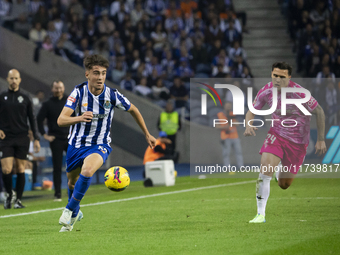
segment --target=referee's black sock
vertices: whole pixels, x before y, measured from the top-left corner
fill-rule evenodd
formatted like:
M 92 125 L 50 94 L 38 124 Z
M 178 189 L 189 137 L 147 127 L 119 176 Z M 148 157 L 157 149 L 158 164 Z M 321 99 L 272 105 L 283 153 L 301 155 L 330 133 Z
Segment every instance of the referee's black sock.
M 8 196 L 12 197 L 12 173 L 7 174 L 3 173 L 2 172 L 2 177 L 4 185 L 6 192 L 10 195 Z
M 25 183 L 25 173 L 17 173 L 16 189 L 17 191 L 17 199 L 21 200 L 24 189 Z

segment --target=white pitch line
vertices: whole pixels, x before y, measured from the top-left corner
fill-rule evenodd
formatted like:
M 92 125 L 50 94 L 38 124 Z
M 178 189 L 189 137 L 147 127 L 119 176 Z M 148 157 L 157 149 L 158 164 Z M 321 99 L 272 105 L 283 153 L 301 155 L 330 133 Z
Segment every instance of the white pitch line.
M 250 180 L 252 181 L 247 181 L 231 183 L 201 187 L 194 188 L 190 189 L 186 189 L 182 190 L 174 191 L 159 193 L 148 195 L 134 197 L 122 199 L 100 202 L 81 205 L 81 207 L 93 206 L 112 203 L 128 201 L 137 200 L 146 198 L 155 197 L 174 194 L 183 193 L 200 190 L 210 189 L 215 188 L 239 185 L 253 183 L 257 181 L 253 180 Z M 66 207 L 60 207 L 58 208 L 48 209 L 23 213 L 6 215 L 0 216 L 0 218 L 7 218 L 21 216 L 36 214 L 41 213 L 54 211 L 58 211 L 63 209 Z

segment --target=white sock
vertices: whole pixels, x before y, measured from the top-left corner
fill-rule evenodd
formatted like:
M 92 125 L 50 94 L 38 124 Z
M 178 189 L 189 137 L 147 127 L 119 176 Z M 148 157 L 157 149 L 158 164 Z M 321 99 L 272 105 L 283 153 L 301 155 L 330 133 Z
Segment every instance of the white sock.
M 278 165 L 275 173 L 277 181 L 279 181 L 279 176 L 282 169 L 282 164 L 280 160 L 280 163 Z
M 270 191 L 270 182 L 272 178 L 272 177 L 260 173 L 257 182 L 256 189 L 257 209 L 258 214 L 265 216 L 265 214 L 266 204 L 269 197 Z

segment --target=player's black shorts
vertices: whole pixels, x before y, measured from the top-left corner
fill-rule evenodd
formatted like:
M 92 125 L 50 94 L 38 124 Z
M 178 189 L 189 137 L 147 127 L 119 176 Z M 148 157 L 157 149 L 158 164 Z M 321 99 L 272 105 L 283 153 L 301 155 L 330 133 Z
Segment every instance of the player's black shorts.
M 28 155 L 30 141 L 28 136 L 18 136 L 20 137 L 8 138 L 6 136 L 4 140 L 0 140 L 0 148 L 3 153 L 3 154 L 2 158 L 11 157 L 17 158 L 20 159 L 27 159 L 27 153 Z

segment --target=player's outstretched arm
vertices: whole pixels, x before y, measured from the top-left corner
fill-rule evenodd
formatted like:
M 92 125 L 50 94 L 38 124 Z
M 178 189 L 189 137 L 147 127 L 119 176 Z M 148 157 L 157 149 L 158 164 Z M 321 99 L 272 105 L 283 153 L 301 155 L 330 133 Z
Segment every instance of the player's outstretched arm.
M 316 115 L 317 127 L 317 142 L 315 146 L 316 152 L 314 153 L 319 155 L 319 156 L 325 153 L 327 149 L 326 147 L 325 140 L 325 115 L 323 110 L 319 103 L 312 113 Z
M 152 149 L 154 148 L 156 141 L 156 140 L 149 132 L 147 128 L 143 118 L 137 107 L 132 104 L 129 110 L 128 111 L 133 117 L 145 135 L 147 142 Z
M 258 129 L 256 127 L 252 127 L 248 125 L 249 120 L 250 120 L 254 119 L 255 115 L 252 112 L 248 111 L 246 115 L 245 123 L 246 127 L 244 134 L 244 136 L 256 136 L 256 135 L 255 131 Z M 251 123 L 249 124 L 252 124 L 252 120 Z
M 89 111 L 83 113 L 82 115 L 78 116 L 70 116 L 73 114 L 74 110 L 68 107 L 64 107 L 58 118 L 57 123 L 60 127 L 67 127 L 76 124 L 80 122 L 91 122 L 93 117 L 93 113 Z

